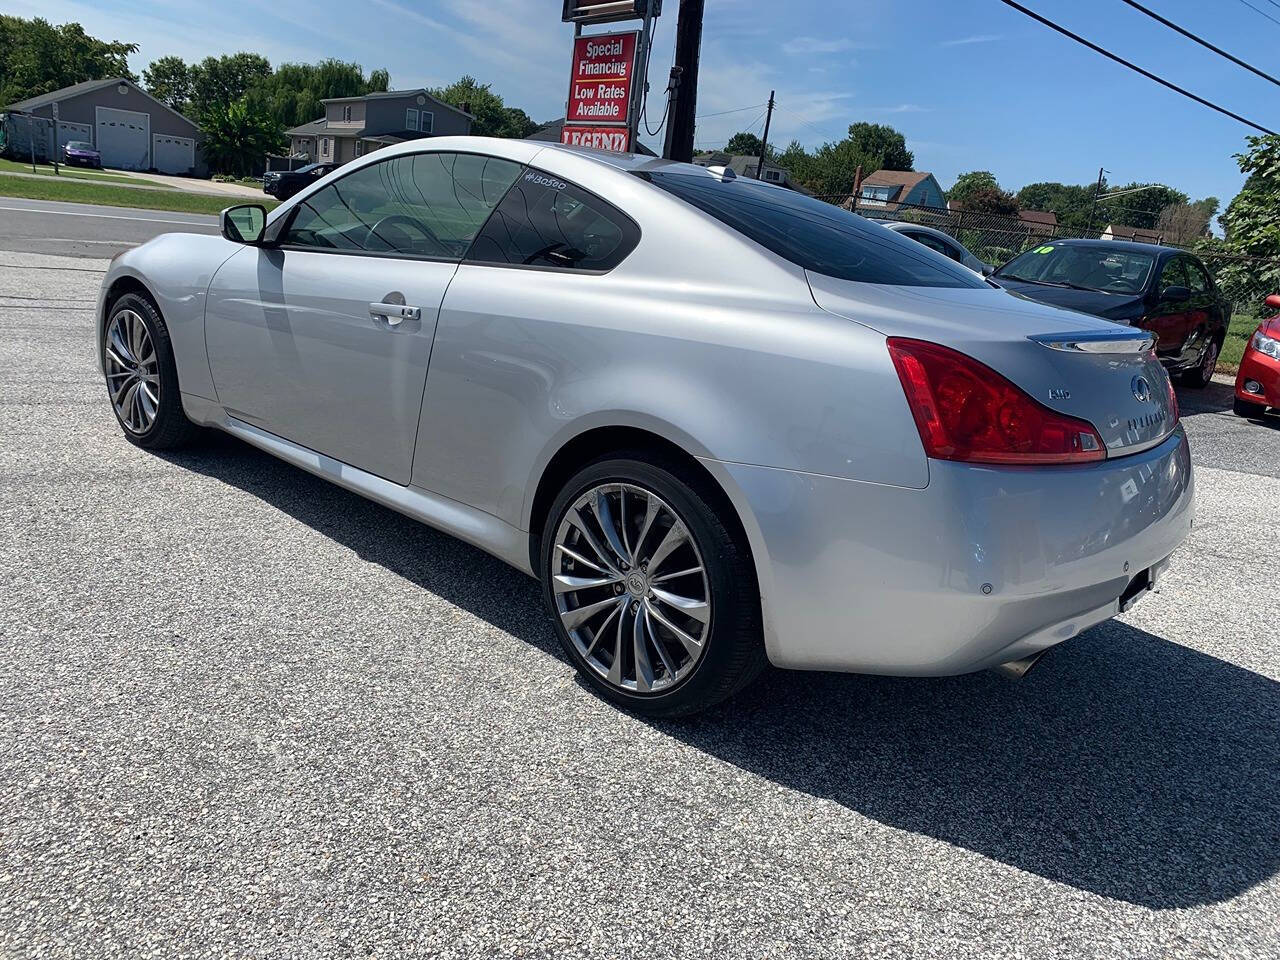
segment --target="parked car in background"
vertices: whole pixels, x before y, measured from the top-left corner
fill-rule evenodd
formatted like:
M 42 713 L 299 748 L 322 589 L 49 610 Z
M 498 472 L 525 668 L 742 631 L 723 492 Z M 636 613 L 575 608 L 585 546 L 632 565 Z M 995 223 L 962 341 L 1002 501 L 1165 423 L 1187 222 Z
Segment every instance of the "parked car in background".
M 804 194 L 690 164 L 529 141 L 466 136 L 410 141 L 355 160 L 271 212 L 246 204 L 222 212 L 222 236 L 167 233 L 112 260 L 100 291 L 97 346 L 109 403 L 127 440 L 150 450 L 176 447 L 210 426 L 480 547 L 538 579 L 565 656 L 601 695 L 651 716 L 693 713 L 743 688 L 764 665 L 902 675 L 951 675 L 1000 665 L 1020 673 L 1046 650 L 1121 612 L 1152 588 L 1193 522 L 1194 483 L 1187 439 L 1150 335 L 1013 296 L 902 236 Z
M 889 229 L 899 233 L 938 252 L 984 277 L 990 275 L 996 267 L 979 259 L 956 240 L 941 230 L 909 222 L 894 222 L 883 224 Z
M 1225 339 L 1232 306 L 1220 293 L 1203 263 L 1196 257 L 1177 248 L 1122 241 L 1069 239 L 1048 242 L 1023 253 L 994 272 L 993 279 L 1009 290 L 1042 303 L 1065 307 L 1150 331 L 1156 338 L 1156 350 L 1161 362 L 1187 386 L 1205 387 L 1210 381 Z
M 95 149 L 91 143 L 84 141 L 68 141 L 64 146 L 63 152 L 64 162 L 68 165 L 86 166 L 100 169 L 102 165 L 100 152 Z
M 1270 408 L 1280 408 L 1280 314 L 1261 322 L 1251 338 L 1244 352 L 1235 385 L 1234 412 L 1243 417 L 1260 417 Z M 1280 310 L 1280 295 L 1271 295 L 1265 301 L 1269 308 Z
M 336 168 L 339 164 L 327 163 L 313 163 L 291 171 L 267 171 L 263 178 L 263 192 L 282 200 L 290 198 L 304 188 L 314 183 Z

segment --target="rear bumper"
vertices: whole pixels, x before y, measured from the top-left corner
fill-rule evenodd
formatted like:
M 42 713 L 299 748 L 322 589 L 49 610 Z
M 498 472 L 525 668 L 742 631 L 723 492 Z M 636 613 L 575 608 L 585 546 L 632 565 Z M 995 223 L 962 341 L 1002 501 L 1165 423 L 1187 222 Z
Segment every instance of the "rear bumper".
M 752 544 L 761 587 L 769 658 L 781 667 L 908 675 L 947 675 L 968 672 L 1029 655 L 1067 639 L 1114 615 L 1144 581 L 1132 582 L 1139 575 L 1158 577 L 1164 562 L 1190 531 L 1194 510 L 1193 478 L 1186 436 L 1180 425 L 1166 441 L 1142 453 L 1080 467 L 1000 468 L 931 461 L 928 487 L 912 489 L 737 464 L 707 463 L 735 500 Z
M 1247 348 L 1242 359 L 1235 385 L 1235 394 L 1240 399 L 1273 407 L 1280 407 L 1280 362 L 1251 348 Z M 1256 381 L 1262 388 L 1262 393 L 1250 392 L 1244 389 L 1245 382 Z

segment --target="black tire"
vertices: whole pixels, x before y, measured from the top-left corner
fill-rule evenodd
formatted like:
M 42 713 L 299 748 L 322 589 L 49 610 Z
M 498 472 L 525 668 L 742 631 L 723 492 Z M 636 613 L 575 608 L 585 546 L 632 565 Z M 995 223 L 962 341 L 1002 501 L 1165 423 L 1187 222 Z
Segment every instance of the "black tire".
M 1214 338 L 1206 348 L 1200 364 L 1195 368 L 1182 374 L 1179 378 L 1180 384 L 1193 389 L 1205 389 L 1211 381 L 1221 349 L 1222 342 Z
M 1233 400 L 1233 410 L 1236 415 L 1246 418 L 1255 419 L 1262 417 L 1265 413 L 1267 408 L 1262 404 L 1258 404 L 1243 400 L 1236 396 Z
M 541 541 L 540 570 L 545 596 L 560 642 L 582 677 L 599 695 L 636 713 L 651 717 L 681 717 L 700 712 L 738 693 L 757 677 L 767 662 L 762 634 L 759 590 L 749 549 L 733 523 L 726 523 L 720 511 L 731 509 L 723 496 L 706 477 L 676 460 L 632 449 L 610 454 L 585 466 L 567 482 L 549 510 Z M 586 662 L 563 625 L 552 586 L 556 534 L 571 504 L 598 484 L 620 481 L 650 490 L 673 508 L 687 527 L 700 553 L 707 577 L 712 611 L 702 653 L 689 674 L 658 693 L 640 693 L 613 685 Z
M 156 415 L 148 428 L 140 432 L 132 429 L 125 423 L 111 398 L 111 388 L 107 386 L 108 400 L 124 435 L 132 443 L 147 450 L 171 450 L 186 446 L 199 436 L 201 429 L 188 420 L 182 408 L 178 376 L 169 334 L 159 310 L 149 298 L 139 293 L 127 293 L 115 300 L 108 309 L 106 329 L 110 330 L 114 318 L 123 311 L 131 311 L 142 319 L 154 347 L 160 382 L 160 392 Z M 108 369 L 106 354 L 108 339 L 104 336 L 102 361 L 104 369 Z

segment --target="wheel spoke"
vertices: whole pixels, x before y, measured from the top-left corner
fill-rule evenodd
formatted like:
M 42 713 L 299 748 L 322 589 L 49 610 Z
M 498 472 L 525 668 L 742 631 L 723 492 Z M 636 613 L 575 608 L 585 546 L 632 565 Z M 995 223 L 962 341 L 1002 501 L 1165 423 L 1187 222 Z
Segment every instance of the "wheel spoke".
M 109 343 L 105 351 L 108 359 L 117 366 L 128 369 L 129 365 L 117 352 L 115 348 Z
M 709 604 L 705 601 L 673 594 L 657 588 L 653 588 L 652 592 L 657 599 L 686 615 L 705 624 L 709 618 L 710 612 Z
M 115 389 L 112 398 L 114 404 L 123 411 L 125 391 L 137 381 L 132 372 L 128 372 L 117 376 L 123 376 L 124 378 Z
M 610 613 L 594 632 L 592 640 L 583 653 L 584 658 L 589 658 L 594 651 L 600 640 L 605 634 L 615 615 L 616 617 L 626 605 L 627 601 L 625 597 L 620 597 L 615 605 L 613 609 Z
M 647 609 L 653 619 L 673 633 L 691 655 L 695 656 L 701 652 L 702 646 L 699 641 L 674 624 L 659 611 L 653 604 L 646 602 Z
M 619 561 L 629 561 L 630 554 L 619 539 L 617 526 L 604 488 L 599 488 L 590 502 L 592 510 L 610 547 Z
M 608 680 L 616 686 L 622 686 L 622 678 L 621 669 L 626 607 L 625 602 L 620 607 L 621 612 L 618 620 L 618 624 L 615 633 L 614 656 L 608 674 Z
M 642 611 L 645 621 L 646 629 L 649 634 L 653 647 L 657 652 L 669 679 L 674 679 L 677 671 L 671 662 L 659 637 L 652 623 L 647 605 Z
M 116 353 L 124 358 L 126 366 L 131 365 L 135 358 L 126 339 L 123 327 L 124 322 L 123 315 L 113 323 L 109 337 L 110 342 L 114 347 Z
M 700 565 L 691 568 L 651 578 L 651 583 L 656 584 L 686 576 L 703 573 L 703 569 Z
M 651 574 L 656 572 L 660 566 L 675 549 L 687 539 L 687 532 L 680 522 L 676 521 L 664 537 L 657 548 L 648 559 L 648 568 Z
M 642 692 L 647 692 L 651 690 L 655 679 L 647 648 L 645 625 L 645 617 L 641 615 L 644 611 L 638 611 L 634 617 L 633 630 L 633 643 L 637 689 Z
M 661 508 L 656 498 L 650 495 L 647 499 L 646 515 L 644 520 L 634 548 L 633 559 L 637 562 L 642 559 L 642 553 L 645 540 Z
M 584 539 L 596 554 L 598 559 L 605 564 L 612 573 L 620 574 L 621 572 L 610 558 L 609 552 L 597 539 L 577 508 L 570 508 L 569 519 L 580 532 Z
M 553 579 L 553 589 L 555 593 L 572 592 L 597 587 L 607 586 L 619 582 L 620 578 L 611 576 L 596 578 L 580 577 L 564 574 L 558 574 Z
M 555 549 L 566 555 L 576 563 L 582 564 L 599 573 L 612 576 L 611 571 L 605 567 L 598 564 L 590 560 L 562 544 L 556 544 Z
M 593 616 L 619 601 L 617 597 L 609 597 L 607 599 L 575 608 L 562 614 L 562 621 L 566 629 L 570 631 L 577 629 Z

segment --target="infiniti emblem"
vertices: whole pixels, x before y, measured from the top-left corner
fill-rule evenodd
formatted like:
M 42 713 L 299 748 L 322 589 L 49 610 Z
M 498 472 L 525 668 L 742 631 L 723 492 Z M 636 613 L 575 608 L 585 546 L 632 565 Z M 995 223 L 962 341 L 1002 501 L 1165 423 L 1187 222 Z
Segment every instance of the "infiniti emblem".
M 1151 397 L 1151 391 L 1149 383 L 1143 376 L 1139 375 L 1132 379 L 1131 386 L 1134 397 L 1140 402 L 1145 403 L 1150 401 Z

